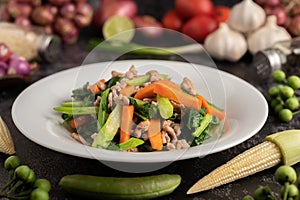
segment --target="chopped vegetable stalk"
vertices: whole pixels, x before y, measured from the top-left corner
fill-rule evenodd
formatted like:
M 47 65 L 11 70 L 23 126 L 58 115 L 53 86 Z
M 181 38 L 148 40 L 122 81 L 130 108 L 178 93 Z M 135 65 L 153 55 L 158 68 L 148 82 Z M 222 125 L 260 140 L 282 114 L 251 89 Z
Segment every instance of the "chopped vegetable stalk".
M 128 140 L 124 142 L 119 144 L 120 151 L 121 150 L 126 150 L 134 148 L 144 143 L 144 141 L 140 139 L 136 138 L 132 138 L 134 137 L 131 138 Z
M 150 77 L 150 75 L 142 75 L 144 76 L 140 76 L 130 80 L 125 81 L 127 82 L 127 84 L 135 86 L 139 86 L 144 84 L 145 83 L 149 81 Z
M 93 142 L 92 146 L 99 148 L 97 147 L 107 148 L 110 143 L 113 139 L 117 132 L 120 126 L 122 107 L 122 106 L 118 104 L 113 110 L 110 114 L 106 122 L 100 130 Z
M 168 119 L 168 118 L 172 117 L 173 113 L 173 106 L 168 98 L 163 97 L 159 95 L 157 95 L 157 101 L 158 107 L 160 114 L 164 119 Z
M 157 150 L 161 150 L 163 147 L 162 136 L 161 129 L 160 120 L 158 119 L 151 119 L 150 122 L 148 129 L 148 134 L 149 140 L 153 149 Z
M 99 107 L 98 116 L 99 128 L 101 128 L 105 123 L 107 111 L 108 99 L 108 97 L 110 90 L 109 88 L 105 90 L 102 94 L 100 103 Z
M 68 101 L 70 102 L 65 102 L 60 105 L 63 107 L 78 107 L 83 106 L 83 102 L 81 101 Z
M 91 39 L 89 42 L 88 49 L 95 49 L 107 51 L 112 51 L 135 54 L 141 54 L 158 55 L 169 55 L 187 53 L 203 52 L 204 50 L 202 46 L 198 44 L 190 44 L 182 46 L 165 48 L 147 46 L 134 43 L 120 42 L 116 43 L 112 43 L 108 41 L 104 41 L 97 39 Z
M 212 120 L 212 115 L 208 114 L 207 114 L 202 118 L 200 126 L 197 128 L 196 129 L 194 133 L 193 131 L 193 136 L 198 137 L 200 136 L 203 131 L 207 128 Z
M 58 107 L 52 108 L 56 111 L 62 113 L 73 115 L 91 114 L 96 114 L 98 111 L 98 107 L 94 107 L 92 106 L 90 107 Z
M 120 139 L 120 143 L 126 142 L 126 141 L 130 139 L 130 135 L 132 127 L 132 122 L 134 111 L 134 106 L 132 105 L 123 105 L 122 112 L 121 122 Z

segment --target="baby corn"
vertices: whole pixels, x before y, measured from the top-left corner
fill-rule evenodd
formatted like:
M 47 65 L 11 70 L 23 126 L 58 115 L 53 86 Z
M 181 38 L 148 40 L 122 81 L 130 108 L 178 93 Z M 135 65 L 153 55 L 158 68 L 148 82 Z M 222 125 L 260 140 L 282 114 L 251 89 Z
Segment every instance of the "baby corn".
M 287 165 L 291 165 L 295 164 L 300 161 L 300 130 L 288 130 L 286 131 L 279 132 L 266 137 L 264 142 L 240 154 L 225 164 L 219 167 L 204 177 L 191 187 L 187 192 L 187 194 L 190 194 L 203 191 L 208 190 L 253 174 L 263 170 L 274 166 L 280 163 Z
M 10 154 L 10 155 L 15 153 L 15 149 L 14 147 L 13 140 L 12 140 L 10 132 L 7 126 L 0 116 L 0 152 L 7 153 L 5 154 Z

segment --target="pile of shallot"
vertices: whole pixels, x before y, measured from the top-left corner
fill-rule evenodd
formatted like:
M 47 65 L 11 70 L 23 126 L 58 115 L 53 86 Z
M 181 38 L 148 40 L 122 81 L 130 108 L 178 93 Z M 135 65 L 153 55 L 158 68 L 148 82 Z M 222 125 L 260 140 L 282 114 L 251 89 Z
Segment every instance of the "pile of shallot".
M 2 15 L 0 17 L 2 21 L 13 22 L 20 25 L 27 26 L 33 25 L 41 27 L 45 30 L 46 33 L 59 35 L 64 43 L 71 43 L 76 42 L 79 34 L 79 29 L 87 26 L 91 23 L 93 16 L 93 10 L 91 6 L 84 0 L 49 0 L 44 5 L 42 0 L 10 0 L 2 6 L 0 14 Z
M 19 75 L 24 76 L 28 75 L 31 71 L 32 69 L 32 65 L 30 65 L 30 63 L 23 58 L 11 52 L 9 48 L 3 43 L 0 43 L 0 78 L 5 76 L 8 75 Z

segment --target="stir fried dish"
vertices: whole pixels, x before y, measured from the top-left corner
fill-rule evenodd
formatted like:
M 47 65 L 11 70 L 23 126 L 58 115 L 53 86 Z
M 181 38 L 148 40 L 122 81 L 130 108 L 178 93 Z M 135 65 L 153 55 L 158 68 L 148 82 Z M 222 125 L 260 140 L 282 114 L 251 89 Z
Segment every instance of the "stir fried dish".
M 172 82 L 168 76 L 155 70 L 151 70 L 144 74 L 139 74 L 133 65 L 127 72 L 123 73 L 115 71 L 111 71 L 111 78 L 107 80 L 102 79 L 92 84 L 86 83 L 80 88 L 73 90 L 71 100 L 67 102 L 63 102 L 59 107 L 53 109 L 60 113 L 64 121 L 65 126 L 69 129 L 72 137 L 80 143 L 98 148 L 113 150 L 136 152 L 147 152 L 152 151 L 185 149 L 194 146 L 200 145 L 217 131 L 223 132 L 224 121 L 226 122 L 224 111 L 213 104 L 197 93 L 196 89 L 191 80 L 186 77 L 179 83 Z

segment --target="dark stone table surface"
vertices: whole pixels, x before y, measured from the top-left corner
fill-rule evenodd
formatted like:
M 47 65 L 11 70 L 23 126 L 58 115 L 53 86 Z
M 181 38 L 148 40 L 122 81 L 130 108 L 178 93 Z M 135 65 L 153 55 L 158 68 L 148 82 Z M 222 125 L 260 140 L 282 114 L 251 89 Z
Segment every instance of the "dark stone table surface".
M 253 175 L 234 182 L 208 191 L 187 196 L 186 192 L 194 183 L 217 167 L 225 163 L 234 157 L 247 149 L 259 144 L 267 135 L 278 131 L 295 128 L 299 128 L 299 118 L 295 117 L 290 123 L 282 123 L 270 113 L 264 126 L 254 136 L 238 145 L 223 151 L 206 156 L 202 158 L 194 158 L 180 161 L 176 161 L 161 169 L 152 172 L 139 174 L 122 172 L 109 167 L 96 160 L 81 158 L 57 152 L 39 145 L 26 138 L 16 127 L 12 121 L 11 110 L 14 101 L 19 94 L 27 87 L 38 80 L 59 71 L 75 67 L 80 66 L 87 54 L 86 45 L 88 38 L 95 36 L 95 32 L 99 31 L 92 28 L 82 31 L 80 39 L 78 43 L 64 46 L 61 57 L 56 61 L 50 64 L 42 63 L 40 68 L 28 82 L 11 85 L 6 85 L 1 81 L 0 94 L 0 115 L 6 122 L 11 132 L 17 153 L 23 162 L 35 170 L 38 177 L 43 177 L 49 179 L 52 185 L 51 195 L 51 199 L 56 200 L 70 200 L 75 198 L 63 192 L 58 186 L 58 182 L 63 176 L 76 173 L 105 176 L 137 176 L 168 173 L 173 173 L 180 174 L 182 178 L 182 182 L 178 188 L 171 194 L 159 199 L 170 200 L 180 199 L 199 200 L 234 199 L 241 199 L 244 195 L 253 193 L 258 186 L 265 185 L 269 186 L 278 193 L 279 189 L 279 185 L 275 182 L 273 175 L 277 167 L 271 168 Z M 248 54 L 238 62 L 234 63 L 216 61 L 216 64 L 220 70 L 224 70 L 250 82 L 264 93 L 267 83 L 256 83 L 249 74 L 251 69 L 250 64 L 253 58 Z M 153 14 L 153 10 L 157 10 L 157 7 L 166 9 L 172 7 L 172 1 L 163 0 L 169 3 L 164 6 L 159 3 L 155 4 L 153 0 L 144 1 L 138 1 L 140 6 L 144 8 L 143 12 Z M 5 184 L 7 177 L 7 173 L 5 169 L 0 167 L 0 186 Z M 115 56 L 111 53 L 105 53 L 98 57 L 99 61 L 108 61 Z M 193 62 L 202 64 L 202 60 L 196 55 L 189 55 Z M 0 165 L 1 167 L 7 155 L 0 153 Z M 137 57 L 128 55 L 119 59 L 129 59 Z M 163 59 L 176 60 L 179 58 L 170 56 Z M 294 165 L 295 169 L 300 173 L 300 165 Z M 161 16 L 160 12 L 155 14 Z M 31 117 L 29 112 L 27 117 Z

